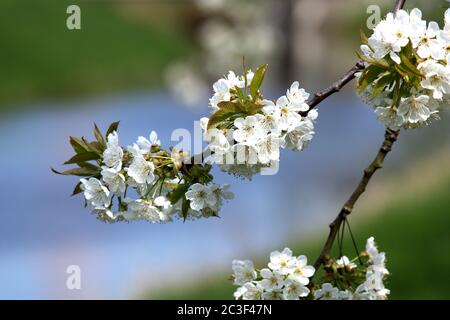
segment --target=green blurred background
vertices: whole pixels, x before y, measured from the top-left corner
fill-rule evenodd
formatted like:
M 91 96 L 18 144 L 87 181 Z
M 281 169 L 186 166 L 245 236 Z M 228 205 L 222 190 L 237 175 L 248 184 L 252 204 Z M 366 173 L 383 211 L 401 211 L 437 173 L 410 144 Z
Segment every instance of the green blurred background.
M 167 141 L 172 129 L 182 126 L 190 128 L 192 121 L 208 113 L 207 100 L 212 82 L 230 69 L 240 71 L 244 55 L 249 66 L 268 62 L 271 66 L 265 90 L 278 96 L 296 78 L 310 93 L 326 86 L 355 62 L 360 29 L 366 29 L 367 7 L 371 4 L 379 5 L 383 14 L 392 7 L 394 1 L 323 0 L 293 0 L 215 1 L 99 0 L 94 1 L 4 0 L 0 3 L 0 147 L 7 156 L 0 160 L 4 173 L 0 174 L 0 193 L 5 206 L 0 234 L 0 298 L 124 298 L 231 299 L 234 288 L 229 278 L 231 259 L 253 259 L 259 267 L 266 263 L 270 251 L 289 246 L 297 255 L 306 254 L 311 260 L 316 257 L 328 232 L 327 225 L 336 214 L 381 142 L 383 130 L 372 113 L 355 95 L 352 85 L 320 107 L 317 139 L 306 153 L 285 155 L 280 165 L 285 169 L 276 177 L 256 178 L 254 183 L 238 182 L 222 175 L 222 179 L 232 184 L 238 196 L 217 221 L 157 226 L 137 225 L 103 226 L 83 210 L 80 199 L 68 199 L 73 180 L 67 183 L 48 174 L 48 168 L 63 161 L 69 152 L 66 142 L 67 135 L 85 135 L 93 120 L 105 125 L 111 120 L 121 119 L 126 143 L 156 127 Z M 379 171 L 349 220 L 361 249 L 369 236 L 375 236 L 381 250 L 386 252 L 391 275 L 388 285 L 392 299 L 450 299 L 450 136 L 448 110 L 436 126 L 402 134 L 383 170 Z M 82 292 L 68 292 L 64 287 L 64 265 L 79 262 L 88 278 Z M 408 1 L 407 8 L 421 7 L 426 18 L 442 22 L 445 1 Z M 66 9 L 70 3 L 81 7 L 81 30 L 69 30 L 65 27 Z M 259 206 L 250 200 L 270 193 L 269 204 Z M 353 255 L 350 239 L 346 239 L 345 253 Z M 27 199 L 22 199 L 20 189 L 29 186 Z M 311 187 L 315 195 L 307 194 Z

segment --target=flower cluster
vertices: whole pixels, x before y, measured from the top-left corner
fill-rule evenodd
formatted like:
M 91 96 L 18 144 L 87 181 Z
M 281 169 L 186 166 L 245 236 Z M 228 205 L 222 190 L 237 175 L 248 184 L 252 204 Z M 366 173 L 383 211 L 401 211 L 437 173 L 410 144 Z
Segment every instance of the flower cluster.
M 428 124 L 435 119 L 439 119 L 438 113 L 442 106 L 447 105 L 450 92 L 450 10 L 445 11 L 445 24 L 442 30 L 435 21 L 428 22 L 422 19 L 422 12 L 418 9 L 413 9 L 409 13 L 401 9 L 395 14 L 389 13 L 375 28 L 372 35 L 368 38 L 362 33 L 361 58 L 365 61 L 366 67 L 359 76 L 358 83 L 358 90 L 363 97 L 374 109 L 380 120 L 388 127 L 395 130 L 402 128 L 417 128 Z
M 297 300 L 308 296 L 311 293 L 307 286 L 315 271 L 313 267 L 307 265 L 307 258 L 303 256 L 294 257 L 290 249 L 286 248 L 282 252 L 276 251 L 272 252 L 270 256 L 270 261 L 267 268 L 256 271 L 253 266 L 252 262 L 248 260 L 244 261 L 234 260 L 232 264 L 234 284 L 240 286 L 234 294 L 236 299 L 253 300 Z
M 76 154 L 64 164 L 77 164 L 78 167 L 62 172 L 53 171 L 61 174 L 83 176 L 72 194 L 83 193 L 87 204 L 100 220 L 109 222 L 141 220 L 146 220 L 152 223 L 160 223 L 170 221 L 175 217 L 188 218 L 192 219 L 204 217 L 217 216 L 225 199 L 230 199 L 234 196 L 228 189 L 227 185 L 221 186 L 212 182 L 209 165 L 186 165 L 187 153 L 173 149 L 167 150 L 162 149 L 156 133 L 152 131 L 149 138 L 139 137 L 135 143 L 125 148 L 120 147 L 117 131 L 118 123 L 113 123 L 108 130 L 105 139 L 96 125 L 94 132 L 97 141 L 90 142 L 83 138 L 70 137 L 70 142 Z
M 286 248 L 281 252 L 275 251 L 271 253 L 268 267 L 257 271 L 250 260 L 233 260 L 232 265 L 234 284 L 239 286 L 234 295 L 235 299 L 254 300 L 296 300 L 303 299 L 326 300 L 379 300 L 386 299 L 390 291 L 384 287 L 384 281 L 388 273 L 385 264 L 385 252 L 379 252 L 372 237 L 367 240 L 365 252 L 353 260 L 359 260 L 360 266 L 344 256 L 336 260 L 330 260 L 325 267 L 325 275 L 316 282 L 311 280 L 315 273 L 314 267 L 307 265 L 307 258 L 303 256 L 294 257 L 290 249 Z
M 207 161 L 218 164 L 221 169 L 230 173 L 248 178 L 266 168 L 273 168 L 278 166 L 280 154 L 280 148 L 288 148 L 294 150 L 303 150 L 312 139 L 314 132 L 314 122 L 318 115 L 317 110 L 310 110 L 307 100 L 309 95 L 304 89 L 300 88 L 298 82 L 294 82 L 284 95 L 274 101 L 263 99 L 260 89 L 268 65 L 263 65 L 254 72 L 248 71 L 242 76 L 237 76 L 231 70 L 226 77 L 219 80 L 213 85 L 214 94 L 210 101 L 210 106 L 213 112 L 210 118 L 202 118 L 201 122 L 205 139 L 208 143 L 207 149 L 211 154 Z

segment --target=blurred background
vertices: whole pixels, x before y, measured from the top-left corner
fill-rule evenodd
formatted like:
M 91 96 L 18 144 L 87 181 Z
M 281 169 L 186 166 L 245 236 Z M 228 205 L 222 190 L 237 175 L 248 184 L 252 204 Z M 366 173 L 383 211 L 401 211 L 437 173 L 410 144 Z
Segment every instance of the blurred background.
M 207 104 L 212 82 L 230 70 L 241 71 L 243 55 L 247 66 L 255 68 L 262 63 L 270 64 L 264 89 L 266 97 L 277 98 L 294 79 L 312 93 L 327 86 L 355 63 L 360 29 L 366 30 L 367 6 L 379 4 L 383 15 L 392 8 L 394 1 L 328 0 L 257 0 L 251 1 L 219 0 L 173 1 L 153 0 L 84 0 L 80 1 L 20 0 L 2 0 L 0 4 L 0 148 L 0 197 L 1 201 L 0 244 L 0 299 L 181 298 L 232 298 L 233 286 L 229 279 L 232 259 L 252 259 L 260 265 L 267 263 L 269 252 L 290 246 L 297 255 L 306 254 L 314 260 L 328 233 L 328 225 L 353 189 L 382 142 L 384 129 L 371 110 L 354 94 L 354 84 L 320 104 L 316 138 L 305 153 L 282 152 L 280 171 L 276 176 L 256 176 L 252 182 L 238 180 L 216 170 L 215 175 L 217 182 L 231 184 L 236 197 L 223 207 L 220 219 L 153 225 L 146 223 L 102 224 L 84 208 L 81 196 L 69 197 L 77 178 L 52 175 L 50 167 L 58 168 L 72 153 L 67 136 L 90 136 L 94 120 L 104 130 L 111 121 L 121 120 L 119 132 L 123 146 L 134 142 L 137 136 L 157 130 L 165 148 L 170 145 L 170 133 L 177 128 L 193 129 L 193 121 L 209 113 Z M 360 248 L 369 236 L 374 235 L 381 250 L 386 251 L 391 275 L 388 285 L 392 299 L 450 298 L 450 144 L 449 111 L 442 113 L 442 120 L 427 128 L 402 133 L 383 170 L 379 172 L 349 219 Z M 408 1 L 407 8 L 421 7 L 425 17 L 442 23 L 445 1 Z M 66 269 L 70 264 L 81 267 L 81 290 L 68 290 Z M 81 30 L 67 30 L 68 4 L 77 4 L 81 10 Z M 353 256 L 350 239 L 346 239 L 346 255 Z

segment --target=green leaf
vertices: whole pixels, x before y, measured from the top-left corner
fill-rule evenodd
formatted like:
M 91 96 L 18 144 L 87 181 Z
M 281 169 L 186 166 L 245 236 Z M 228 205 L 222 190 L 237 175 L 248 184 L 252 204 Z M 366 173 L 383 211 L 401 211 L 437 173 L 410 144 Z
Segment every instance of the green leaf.
M 82 139 L 75 137 L 70 136 L 69 139 L 69 141 L 72 147 L 76 153 L 83 153 L 89 151 L 89 147 L 87 145 Z
M 400 54 L 401 63 L 406 69 L 412 73 L 417 76 L 422 77 L 422 75 L 419 71 L 414 64 L 412 64 L 408 58 L 403 54 Z
M 376 79 L 381 76 L 381 74 L 385 72 L 385 69 L 380 67 L 376 65 L 371 65 L 364 69 L 361 75 L 358 80 L 358 92 L 362 92 L 366 89 L 368 85 L 373 84 Z
M 91 163 L 87 162 L 81 162 L 77 163 L 79 167 L 80 167 L 92 170 L 93 171 L 100 171 L 100 168 L 97 166 Z
M 96 124 L 94 122 L 94 133 L 95 137 L 99 144 L 105 147 L 106 149 L 106 142 L 101 132 Z
M 101 157 L 106 147 L 100 143 L 96 141 L 92 141 L 94 142 L 89 143 L 90 150 L 91 150 L 96 153 Z
M 246 101 L 247 98 L 246 97 L 241 88 L 237 87 L 234 88 L 234 89 L 236 93 L 236 94 L 240 100 L 245 101 Z
M 375 65 L 382 68 L 387 69 L 389 68 L 389 63 L 383 59 L 374 59 L 370 57 L 364 55 L 357 51 L 356 52 L 356 53 L 359 58 L 360 59 L 372 65 Z
M 73 196 L 82 192 L 83 190 L 81 188 L 82 183 L 80 181 L 75 187 L 71 196 Z
M 255 102 L 250 101 L 246 101 L 244 105 L 245 107 L 245 111 L 247 114 L 248 115 L 253 115 L 261 112 L 263 105 L 254 103 Z
M 390 74 L 392 73 L 387 73 L 387 74 L 383 76 L 374 84 L 372 92 L 372 97 L 374 98 L 380 94 L 386 87 L 394 83 L 395 79 L 395 75 Z
M 368 39 L 366 35 L 362 29 L 360 29 L 360 35 L 361 43 L 365 45 L 368 45 Z
M 240 104 L 236 102 L 227 102 L 223 101 L 218 104 L 219 110 L 212 114 L 208 122 L 208 126 L 207 129 L 210 129 L 215 127 L 220 123 L 225 121 L 230 118 L 234 115 L 238 114 L 246 114 L 246 110 L 245 107 Z
M 190 200 L 188 200 L 185 198 L 183 198 L 182 206 L 182 210 L 181 212 L 185 222 L 186 219 L 188 214 L 188 211 L 190 207 Z
M 52 168 L 51 169 L 54 173 L 62 175 L 72 175 L 86 177 L 90 177 L 95 176 L 99 174 L 99 170 L 95 171 L 90 169 L 84 168 L 78 167 L 80 168 L 74 168 L 61 172 L 58 171 Z
M 97 153 L 93 152 L 84 152 L 86 153 L 77 154 L 67 161 L 63 163 L 66 165 L 69 164 L 73 164 L 82 162 L 100 159 L 100 157 Z
M 109 127 L 106 133 L 106 138 L 108 138 L 109 134 L 115 131 L 117 132 L 120 121 L 116 121 L 118 122 L 113 122 Z
M 187 184 L 179 184 L 175 189 L 170 192 L 169 197 L 171 204 L 175 204 L 176 203 L 183 197 L 187 191 L 189 187 L 189 185 Z
M 395 64 L 395 68 L 398 73 L 404 78 L 410 77 L 409 76 L 409 71 L 401 64 Z
M 261 86 L 268 66 L 269 65 L 265 64 L 261 66 L 256 70 L 253 78 L 250 85 L 250 94 L 253 100 L 255 100 L 257 93 Z

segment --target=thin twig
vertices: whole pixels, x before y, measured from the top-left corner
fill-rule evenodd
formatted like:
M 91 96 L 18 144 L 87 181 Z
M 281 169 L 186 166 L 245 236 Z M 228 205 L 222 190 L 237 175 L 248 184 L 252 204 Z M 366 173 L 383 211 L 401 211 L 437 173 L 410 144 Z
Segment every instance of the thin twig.
M 401 9 L 402 9 L 406 1 L 407 0 L 397 0 L 395 4 L 393 12 L 395 13 Z
M 372 177 L 376 171 L 382 167 L 386 156 L 391 150 L 399 135 L 399 131 L 395 131 L 388 128 L 385 133 L 385 139 L 375 158 L 369 166 L 364 171 L 363 177 L 350 197 L 344 205 L 336 218 L 329 226 L 330 230 L 328 237 L 322 250 L 319 256 L 314 263 L 314 266 L 317 270 L 322 264 L 326 265 L 329 260 L 329 255 L 341 225 L 345 221 L 347 217 L 353 210 L 354 206 L 366 189 Z M 404 6 L 406 0 L 396 0 L 393 10 L 394 14 Z M 349 71 L 350 80 L 354 78 L 354 73 L 351 77 L 351 72 Z M 331 92 L 328 96 L 335 91 L 331 90 Z M 323 97 L 319 102 L 324 99 Z
M 311 110 L 321 102 L 332 94 L 338 92 L 348 83 L 355 78 L 355 74 L 363 69 L 364 69 L 364 64 L 362 61 L 358 61 L 354 66 L 345 73 L 342 77 L 327 88 L 320 91 L 314 94 L 312 98 L 307 102 Z
M 397 139 L 400 132 L 387 129 L 385 134 L 385 138 L 383 143 L 372 163 L 364 170 L 363 176 L 358 185 L 335 219 L 330 225 L 330 232 L 325 244 L 319 256 L 314 263 L 315 269 L 319 268 L 321 264 L 326 264 L 329 259 L 329 255 L 341 224 L 345 221 L 346 217 L 351 214 L 356 203 L 365 190 L 375 172 L 383 166 L 386 155 L 391 151 L 393 145 Z

